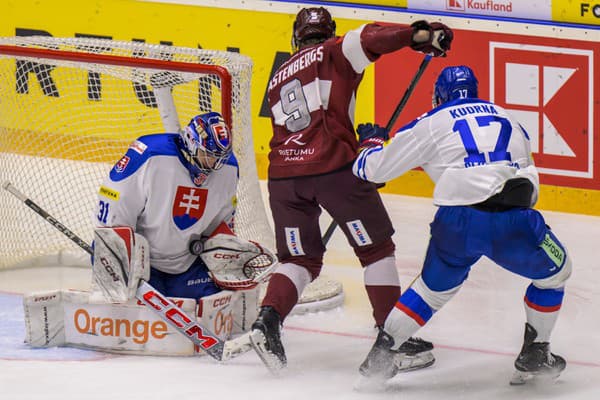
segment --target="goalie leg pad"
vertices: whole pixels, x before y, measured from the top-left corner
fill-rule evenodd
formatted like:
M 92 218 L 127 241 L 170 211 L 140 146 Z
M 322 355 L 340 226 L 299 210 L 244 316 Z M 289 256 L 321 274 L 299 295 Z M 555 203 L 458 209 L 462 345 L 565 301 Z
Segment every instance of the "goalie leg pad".
M 114 304 L 93 301 L 90 292 L 58 290 L 32 294 L 24 297 L 26 335 L 25 342 L 33 347 L 44 347 L 65 346 L 83 348 L 106 352 L 124 354 L 155 355 L 190 356 L 195 354 L 193 343 L 170 326 L 153 312 L 135 299 L 121 304 Z M 169 299 L 190 315 L 195 314 L 196 302 L 192 299 L 171 298 Z
M 122 303 L 134 298 L 140 280 L 148 280 L 150 275 L 149 254 L 149 247 L 146 239 L 133 231 L 130 227 L 104 227 L 94 229 L 94 259 L 92 273 L 94 287 L 100 290 L 107 301 L 115 303 Z
M 62 298 L 63 293 L 59 290 L 34 293 L 23 297 L 24 316 L 26 332 L 25 342 L 33 347 L 50 347 L 61 346 L 65 344 L 64 315 L 64 308 Z
M 198 300 L 198 305 L 197 320 L 203 325 L 209 328 L 218 336 L 223 340 L 227 340 L 233 335 L 238 335 L 248 332 L 258 315 L 259 297 L 259 288 L 250 290 L 238 291 L 224 290 L 209 296 L 204 296 Z
M 231 291 L 225 290 L 209 296 L 206 296 L 198 300 L 198 310 L 197 319 L 200 324 L 208 327 L 223 340 L 226 340 L 222 362 L 251 350 L 249 332 L 251 325 L 258 315 L 258 310 L 259 288 L 251 290 L 237 291 Z M 195 351 L 202 352 L 199 348 Z

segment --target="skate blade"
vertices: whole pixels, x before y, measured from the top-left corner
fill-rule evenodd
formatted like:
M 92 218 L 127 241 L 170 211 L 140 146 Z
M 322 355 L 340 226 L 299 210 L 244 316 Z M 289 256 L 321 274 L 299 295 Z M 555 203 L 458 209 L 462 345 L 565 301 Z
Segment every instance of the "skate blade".
M 253 330 L 250 334 L 249 338 L 250 340 L 250 344 L 269 371 L 275 376 L 280 376 L 282 371 L 285 366 L 278 357 L 266 349 L 266 339 L 263 333 L 259 330 Z
M 222 356 L 221 361 L 227 361 L 245 353 L 252 349 L 250 341 L 250 331 L 236 338 L 226 341 L 224 345 L 223 355 Z
M 539 382 L 545 384 L 554 382 L 560 375 L 561 371 L 548 371 L 541 373 L 526 372 L 522 371 L 516 370 L 513 375 L 509 383 L 514 386 L 523 385 L 529 383 L 535 383 Z
M 426 351 L 418 354 L 409 356 L 407 355 L 401 355 L 395 359 L 395 363 L 399 370 L 399 372 L 408 372 L 420 369 L 426 368 L 434 364 L 435 358 L 430 351 Z

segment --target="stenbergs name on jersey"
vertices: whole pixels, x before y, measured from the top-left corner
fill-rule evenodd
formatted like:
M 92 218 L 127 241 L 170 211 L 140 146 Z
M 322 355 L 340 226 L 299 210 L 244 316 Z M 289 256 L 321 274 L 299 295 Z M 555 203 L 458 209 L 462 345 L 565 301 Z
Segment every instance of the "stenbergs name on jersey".
M 480 104 L 476 105 L 470 105 L 458 107 L 449 109 L 450 116 L 454 119 L 461 118 L 467 115 L 472 114 L 480 113 L 489 114 L 499 114 L 495 107 L 489 104 Z
M 135 299 L 128 303 L 122 304 L 83 304 L 65 303 L 65 338 L 68 345 L 91 348 L 122 353 L 168 355 L 194 355 L 194 344 L 167 324 L 146 307 L 142 305 Z M 191 299 L 177 299 L 178 304 L 183 310 L 191 315 L 195 314 L 195 301 Z
M 317 47 L 312 47 L 300 52 L 298 55 L 294 56 L 280 67 L 269 83 L 268 90 L 271 90 L 289 77 L 306 68 L 315 62 L 321 62 L 323 59 L 323 46 L 319 46 Z
M 278 149 L 279 154 L 283 159 L 284 162 L 295 161 L 304 161 L 306 156 L 312 156 L 315 152 L 315 148 L 308 148 L 306 149 Z

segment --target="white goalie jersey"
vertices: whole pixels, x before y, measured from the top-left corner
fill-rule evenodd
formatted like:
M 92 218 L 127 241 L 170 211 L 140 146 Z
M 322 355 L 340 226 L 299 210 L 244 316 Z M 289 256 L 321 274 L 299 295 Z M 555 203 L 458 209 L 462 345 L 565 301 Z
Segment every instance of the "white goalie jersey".
M 202 182 L 192 182 L 186 165 L 188 161 L 181 155 L 177 142 L 179 134 L 156 134 L 142 137 L 133 142 L 126 153 L 116 164 L 100 188 L 94 222 L 96 226 L 129 226 L 147 239 L 150 246 L 150 266 L 166 273 L 177 274 L 186 271 L 197 256 L 190 253 L 188 247 L 191 242 L 210 235 L 221 224 L 225 222 L 232 228 L 238 178 L 238 164 L 233 154 L 222 168 L 211 172 Z
M 539 175 L 532 161 L 529 137 L 523 127 L 513 120 L 503 108 L 485 101 L 471 98 L 452 101 L 430 111 L 398 131 L 387 146 L 377 146 L 362 151 L 353 165 L 354 174 L 365 180 L 382 183 L 399 176 L 411 169 L 421 166 L 435 183 L 433 202 L 439 206 L 470 205 L 481 202 L 501 191 L 507 180 L 520 177 L 530 179 L 534 188 L 531 205 L 536 204 L 539 187 Z

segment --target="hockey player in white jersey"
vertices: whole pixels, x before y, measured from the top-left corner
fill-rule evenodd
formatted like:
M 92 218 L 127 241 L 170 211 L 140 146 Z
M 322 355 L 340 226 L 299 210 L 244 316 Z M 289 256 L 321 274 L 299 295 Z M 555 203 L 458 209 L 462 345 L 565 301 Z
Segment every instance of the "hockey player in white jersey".
M 141 281 L 147 281 L 162 297 L 167 296 L 189 315 L 181 316 L 176 325 L 189 324 L 192 317 L 223 340 L 227 340 L 221 360 L 226 360 L 250 348 L 250 342 L 243 336 L 230 340 L 232 335 L 245 333 L 258 313 L 259 282 L 267 278 L 276 261 L 275 256 L 258 244 L 234 235 L 234 219 L 238 178 L 238 165 L 232 150 L 232 136 L 221 115 L 213 111 L 194 117 L 184 129 L 176 133 L 165 133 L 143 136 L 134 141 L 99 188 L 95 219 L 91 291 L 55 291 L 34 294 L 24 299 L 27 331 L 26 342 L 35 347 L 72 346 L 130 354 L 190 355 L 203 351 L 136 300 Z
M 365 180 L 381 183 L 396 177 L 420 165 L 435 183 L 433 202 L 439 207 L 431 224 L 431 236 L 421 274 L 407 291 L 403 293 L 386 319 L 384 327 L 359 370 L 363 376 L 385 380 L 394 376 L 398 371 L 392 361 L 394 352 L 456 294 L 468 276 L 470 268 L 484 255 L 503 268 L 531 280 L 524 297 L 526 316 L 524 343 L 515 363 L 516 371 L 510 384 L 520 384 L 538 375 L 557 377 L 566 365 L 565 359 L 550 352 L 549 339 L 562 304 L 565 283 L 571 274 L 571 261 L 565 248 L 546 224 L 542 215 L 533 209 L 538 197 L 539 177 L 531 155 L 530 139 L 523 127 L 498 105 L 478 99 L 478 82 L 472 70 L 465 65 L 444 68 L 435 83 L 433 103 L 434 109 L 400 129 L 387 145 L 388 131 L 370 123 L 358 126 L 360 153 L 353 167 L 355 175 Z
M 211 278 L 205 264 L 198 256 L 201 252 L 202 242 L 218 233 L 232 234 L 238 176 L 238 164 L 232 152 L 230 132 L 220 114 L 211 112 L 194 117 L 180 133 L 168 133 L 143 136 L 133 142 L 124 156 L 116 164 L 100 188 L 96 217 L 96 225 L 109 227 L 122 226 L 130 227 L 149 242 L 150 284 L 166 296 L 193 298 L 197 299 L 221 291 Z

